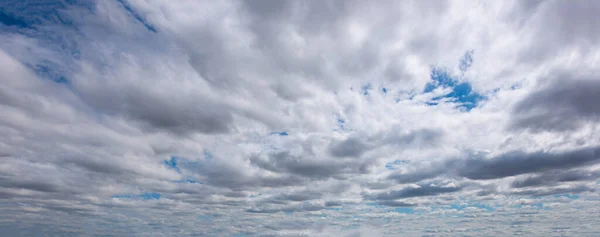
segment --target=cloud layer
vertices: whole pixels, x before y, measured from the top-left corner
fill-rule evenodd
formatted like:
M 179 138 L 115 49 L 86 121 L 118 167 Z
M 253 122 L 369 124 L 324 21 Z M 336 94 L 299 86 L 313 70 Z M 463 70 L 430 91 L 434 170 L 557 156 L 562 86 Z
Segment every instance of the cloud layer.
M 562 1 L 283 1 L 47 0 L 23 1 L 10 0 L 0 3 L 0 200 L 0 236 L 76 235 L 143 236 L 160 233 L 171 236 L 490 236 L 514 235 L 541 236 L 559 235 L 596 236 L 600 231 L 596 226 L 600 167 L 600 80 L 599 76 L 600 34 L 596 26 L 600 4 L 593 1 L 566 2 Z

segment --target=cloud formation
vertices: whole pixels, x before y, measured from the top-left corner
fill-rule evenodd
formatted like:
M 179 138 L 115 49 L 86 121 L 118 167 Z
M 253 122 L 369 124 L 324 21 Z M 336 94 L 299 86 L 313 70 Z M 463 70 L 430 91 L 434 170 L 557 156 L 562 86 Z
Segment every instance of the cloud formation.
M 600 3 L 589 1 L 408 1 L 283 1 L 51 0 L 1 1 L 0 7 L 0 236 L 76 235 L 141 236 L 152 234 L 210 236 L 319 236 L 560 235 L 593 236 L 600 232 L 595 226 L 600 168 L 600 119 L 598 64 L 600 36 L 597 26 Z

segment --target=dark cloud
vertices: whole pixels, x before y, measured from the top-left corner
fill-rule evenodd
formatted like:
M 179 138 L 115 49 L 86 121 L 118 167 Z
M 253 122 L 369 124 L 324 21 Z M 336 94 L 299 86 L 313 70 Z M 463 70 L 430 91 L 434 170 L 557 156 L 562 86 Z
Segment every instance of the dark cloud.
M 344 203 L 340 201 L 326 201 L 325 204 L 326 207 L 338 207 L 343 205 Z
M 316 199 L 321 198 L 323 194 L 320 192 L 300 191 L 302 192 L 289 193 L 285 193 L 277 196 L 272 199 L 278 200 L 282 200 L 298 202 L 312 200 Z
M 442 131 L 435 129 L 422 129 L 411 131 L 403 134 L 392 128 L 391 131 L 371 136 L 361 139 L 356 136 L 353 136 L 341 141 L 333 141 L 328 148 L 330 154 L 335 157 L 353 157 L 357 158 L 362 156 L 362 155 L 370 150 L 384 146 L 395 146 L 399 148 L 412 147 L 424 147 L 434 145 L 438 142 L 443 135 Z
M 377 201 L 377 204 L 380 205 L 394 207 L 409 207 L 416 206 L 416 204 L 404 202 L 392 200 L 383 200 L 381 201 Z
M 20 180 L 15 177 L 0 177 L 0 187 L 32 190 L 34 191 L 54 193 L 58 192 L 63 191 L 60 187 L 49 182 L 42 180 Z
M 306 203 L 302 203 L 298 204 L 288 205 L 280 206 L 282 205 L 275 206 L 271 205 L 264 207 L 257 208 L 253 208 L 246 210 L 247 212 L 254 213 L 266 213 L 289 212 L 297 212 L 312 211 L 316 211 L 321 210 L 326 208 L 325 205 L 320 204 Z
M 314 179 L 341 178 L 348 174 L 363 174 L 368 172 L 369 163 L 364 161 L 342 161 L 326 159 L 327 158 L 318 159 L 311 157 L 305 157 L 292 155 L 288 152 L 278 152 L 269 154 L 266 158 L 264 157 L 255 156 L 250 158 L 250 162 L 260 168 L 274 172 L 281 173 L 289 173 L 300 176 Z
M 360 157 L 365 152 L 372 148 L 357 138 L 349 138 L 345 140 L 333 142 L 329 147 L 329 150 L 332 155 L 336 157 Z
M 427 184 L 422 186 L 414 187 L 410 187 L 398 190 L 388 191 L 382 192 L 375 194 L 367 194 L 363 195 L 366 199 L 371 200 L 392 200 L 408 198 L 416 197 L 431 196 L 435 196 L 440 194 L 449 193 L 460 191 L 463 188 L 459 186 L 436 186 L 432 184 Z
M 596 190 L 586 185 L 579 185 L 577 186 L 567 187 L 563 187 L 543 189 L 535 189 L 520 191 L 513 191 L 509 193 L 512 195 L 535 196 L 537 197 L 544 196 L 560 194 L 571 193 L 578 193 L 594 191 Z
M 556 131 L 561 132 L 573 130 L 580 128 L 586 122 L 598 122 L 600 118 L 600 104 L 595 101 L 600 101 L 600 80 L 596 79 L 585 79 L 575 78 L 571 75 L 564 74 L 548 83 L 542 83 L 543 87 L 536 91 L 530 94 L 518 103 L 513 110 L 513 119 L 510 129 L 528 129 L 535 132 L 546 131 Z
M 432 164 L 433 167 L 426 167 L 418 168 L 418 171 L 398 173 L 394 173 L 389 175 L 389 179 L 391 179 L 399 183 L 413 183 L 437 177 L 444 174 L 447 170 L 445 164 Z
M 70 157 L 65 160 L 61 165 L 68 167 L 71 165 L 77 166 L 89 171 L 98 173 L 102 174 L 113 175 L 122 175 L 135 173 L 136 171 L 128 168 L 113 161 L 109 160 L 97 160 L 92 157 L 88 156 L 84 156 L 80 157 Z
M 410 171 L 401 173 L 391 174 L 389 178 L 401 183 L 409 183 L 441 176 L 462 177 L 474 180 L 482 180 L 497 179 L 524 174 L 544 172 L 568 169 L 594 164 L 600 162 L 600 147 L 589 147 L 558 153 L 553 153 L 541 151 L 537 152 L 529 153 L 517 151 L 503 154 L 491 158 L 480 155 L 474 155 L 465 159 L 451 159 L 441 162 L 428 164 Z
M 233 164 L 215 159 L 216 160 L 207 160 L 191 164 L 182 168 L 194 174 L 200 175 L 203 177 L 202 181 L 209 185 L 217 187 L 226 187 L 235 190 L 244 190 L 251 187 L 278 187 L 302 185 L 306 180 L 301 177 L 298 177 L 284 173 L 278 176 L 265 176 L 258 174 L 252 174 L 243 169 Z
M 573 169 L 575 170 L 561 171 L 552 171 L 536 175 L 532 175 L 525 177 L 519 178 L 511 183 L 511 187 L 516 188 L 532 187 L 543 186 L 552 186 L 557 185 L 564 182 L 568 182 L 587 181 L 594 180 L 600 177 L 600 172 L 596 171 L 590 171 L 583 169 Z
M 488 158 L 476 157 L 465 160 L 463 164 L 460 165 L 456 171 L 458 175 L 471 179 L 480 180 L 502 178 L 521 174 L 541 172 L 552 170 L 557 170 L 573 168 L 600 162 L 600 147 L 592 147 L 559 153 L 539 152 L 530 153 L 518 152 L 512 152 L 500 155 L 493 158 Z
M 212 134 L 217 133 L 224 133 L 228 132 L 233 122 L 233 117 L 229 110 L 228 106 L 211 101 L 209 98 L 181 93 L 170 94 L 168 91 L 160 91 L 160 88 L 134 87 L 124 86 L 118 89 L 103 87 L 106 85 L 97 85 L 92 88 L 82 88 L 85 92 L 84 100 L 98 111 L 102 111 L 110 115 L 118 116 L 142 122 L 143 127 L 150 131 L 167 131 L 177 134 L 186 134 L 195 132 Z

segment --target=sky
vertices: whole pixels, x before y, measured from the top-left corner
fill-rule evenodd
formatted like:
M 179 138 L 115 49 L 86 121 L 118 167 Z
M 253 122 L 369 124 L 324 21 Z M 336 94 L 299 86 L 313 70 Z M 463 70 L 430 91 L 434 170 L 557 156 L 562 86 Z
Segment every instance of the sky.
M 354 0 L 255 0 L 247 1 L 143 0 L 0 0 L 0 236 L 477 236 L 600 236 L 600 183 L 600 1 L 520 0 L 495 1 L 437 0 L 370 1 Z

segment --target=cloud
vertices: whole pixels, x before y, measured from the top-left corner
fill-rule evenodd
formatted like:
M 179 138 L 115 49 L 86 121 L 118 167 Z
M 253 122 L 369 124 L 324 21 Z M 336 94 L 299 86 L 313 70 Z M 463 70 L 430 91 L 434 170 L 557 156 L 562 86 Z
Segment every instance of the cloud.
M 575 130 L 588 123 L 596 122 L 600 116 L 600 107 L 595 102 L 600 91 L 600 81 L 596 79 L 581 78 L 574 75 L 565 74 L 561 75 L 559 74 L 549 82 L 544 82 L 541 88 L 519 101 L 513 111 L 514 115 L 514 120 L 510 127 L 514 129 L 528 129 L 535 132 L 548 131 L 557 131 L 561 132 Z
M 386 201 L 400 199 L 415 197 L 428 196 L 432 196 L 446 193 L 450 193 L 458 191 L 463 188 L 459 186 L 437 186 L 430 184 L 428 185 L 420 185 L 416 187 L 408 187 L 403 189 L 397 190 L 388 191 L 372 195 L 367 194 L 367 199 L 374 200 L 382 200 Z
M 577 169 L 572 170 L 553 172 L 548 172 L 542 173 L 538 175 L 533 175 L 521 178 L 518 179 L 512 182 L 511 186 L 516 188 L 542 186 L 551 186 L 559 184 L 565 182 L 572 182 L 593 180 L 597 179 L 600 175 L 598 171 L 593 171 Z
M 528 153 L 519 151 L 508 152 L 491 158 L 481 154 L 471 154 L 464 158 L 452 159 L 448 159 L 438 163 L 416 168 L 412 172 L 396 173 L 391 174 L 388 178 L 403 183 L 417 182 L 422 180 L 434 178 L 439 176 L 462 177 L 474 180 L 482 180 L 499 179 L 524 174 L 562 171 L 574 168 L 600 163 L 600 148 L 596 147 L 588 147 L 562 152 L 547 152 L 541 151 Z
M 391 129 L 388 131 L 370 136 L 363 135 L 366 139 L 362 140 L 358 137 L 359 135 L 353 136 L 341 141 L 334 141 L 330 143 L 328 149 L 330 154 L 335 157 L 353 157 L 357 158 L 361 157 L 364 153 L 376 148 L 380 148 L 384 146 L 393 146 L 399 148 L 404 148 L 416 146 L 428 146 L 437 144 L 443 136 L 443 132 L 435 129 L 421 129 L 410 131 L 407 133 L 401 133 L 399 129 Z
M 356 138 L 349 138 L 340 142 L 336 142 L 330 146 L 330 152 L 332 156 L 339 157 L 360 157 L 365 151 L 369 149 L 369 147 Z
M 501 178 L 521 174 L 573 168 L 596 163 L 600 160 L 600 147 L 591 147 L 560 153 L 535 152 L 533 153 L 511 152 L 489 159 L 479 159 L 481 158 L 468 159 L 458 171 L 459 175 L 472 179 L 490 179 Z
M 22 1 L 0 1 L 0 236 L 76 235 L 140 236 L 170 233 L 189 236 L 309 236 L 538 235 L 597 235 L 596 221 L 599 159 L 598 96 L 598 6 L 596 2 L 526 1 L 481 2 L 395 1 L 244 1 L 40 0 Z
M 307 157 L 302 157 L 296 156 L 287 152 L 278 152 L 269 154 L 267 157 L 251 157 L 250 162 L 262 169 L 279 173 L 287 173 L 309 178 L 320 179 L 325 179 L 331 177 L 337 177 L 342 178 L 344 174 L 356 174 L 368 172 L 369 163 L 362 161 L 341 161 L 322 159 Z

